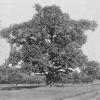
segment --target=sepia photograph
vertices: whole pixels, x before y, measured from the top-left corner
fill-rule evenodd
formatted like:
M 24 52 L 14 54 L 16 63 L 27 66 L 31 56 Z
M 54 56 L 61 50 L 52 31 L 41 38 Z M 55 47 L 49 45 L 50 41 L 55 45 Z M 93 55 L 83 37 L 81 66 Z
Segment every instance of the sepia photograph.
M 100 100 L 100 41 L 100 0 L 0 0 L 0 100 Z

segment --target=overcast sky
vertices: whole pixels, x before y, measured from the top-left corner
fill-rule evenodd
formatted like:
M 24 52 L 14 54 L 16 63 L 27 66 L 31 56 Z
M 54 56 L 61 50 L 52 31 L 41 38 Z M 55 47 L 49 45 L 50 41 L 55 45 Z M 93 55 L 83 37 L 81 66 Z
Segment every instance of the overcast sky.
M 89 60 L 95 60 L 100 62 L 100 29 L 100 0 L 0 0 L 0 29 L 7 27 L 15 23 L 19 23 L 25 21 L 29 21 L 27 20 L 31 19 L 34 13 L 34 4 L 38 3 L 42 5 L 43 6 L 47 5 L 51 5 L 55 4 L 59 6 L 60 6 L 63 11 L 64 12 L 69 13 L 70 17 L 74 19 L 82 19 L 95 20 L 97 22 L 98 26 L 94 32 L 89 31 L 87 32 L 86 33 L 88 37 L 88 41 L 87 42 L 83 47 L 84 54 L 86 54 L 88 56 Z M 8 56 L 9 56 L 10 47 L 5 40 L 0 40 L 0 63 L 1 65 Z

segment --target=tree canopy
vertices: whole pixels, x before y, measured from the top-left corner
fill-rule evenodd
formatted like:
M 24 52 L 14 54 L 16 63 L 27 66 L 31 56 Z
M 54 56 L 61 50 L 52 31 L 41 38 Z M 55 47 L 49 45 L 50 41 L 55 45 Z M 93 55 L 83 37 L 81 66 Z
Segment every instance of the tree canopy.
M 1 31 L 0 34 L 3 38 L 6 38 L 11 45 L 11 50 L 9 58 L 9 63 L 13 65 L 13 66 L 18 64 L 18 62 L 22 61 L 22 68 L 31 69 L 29 70 L 43 72 L 46 76 L 46 72 L 50 72 L 54 73 L 62 69 L 66 71 L 69 67 L 74 68 L 78 66 L 78 67 L 82 67 L 88 60 L 88 59 L 86 55 L 85 56 L 81 48 L 87 41 L 87 37 L 84 33 L 84 32 L 89 30 L 94 31 L 97 26 L 96 22 L 83 19 L 77 20 L 70 18 L 69 14 L 65 13 L 64 14 L 60 8 L 61 7 L 55 6 L 57 5 L 47 6 L 43 7 L 38 4 L 36 4 L 35 7 L 36 12 L 32 19 L 27 22 L 24 22 L 20 24 L 16 24 L 12 26 Z

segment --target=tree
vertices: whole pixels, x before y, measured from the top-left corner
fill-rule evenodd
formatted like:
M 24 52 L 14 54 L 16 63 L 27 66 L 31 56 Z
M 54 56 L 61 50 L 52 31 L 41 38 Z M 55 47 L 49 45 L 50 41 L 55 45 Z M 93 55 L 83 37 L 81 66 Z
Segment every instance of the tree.
M 38 4 L 36 4 L 35 7 L 36 12 L 32 19 L 27 22 L 24 22 L 20 24 L 16 24 L 9 28 L 2 30 L 0 33 L 3 38 L 6 38 L 11 45 L 12 49 L 10 50 L 12 50 L 9 57 L 9 63 L 10 63 L 14 65 L 18 64 L 19 61 L 22 60 L 24 64 L 28 66 L 29 67 L 25 67 L 27 70 L 27 68 L 31 70 L 29 66 L 29 64 L 33 66 L 32 71 L 36 71 L 44 73 L 44 74 L 47 78 L 48 79 L 47 84 L 52 82 L 54 79 L 55 74 L 60 72 L 61 69 L 65 70 L 65 72 L 67 72 L 69 67 L 73 68 L 78 67 L 76 66 L 82 67 L 83 65 L 87 60 L 87 56 L 84 55 L 82 50 L 81 49 L 82 45 L 84 45 L 85 44 L 87 40 L 87 36 L 84 33 L 85 31 L 90 30 L 94 31 L 97 25 L 95 21 L 83 20 L 85 19 L 78 20 L 74 20 L 70 18 L 68 14 L 62 12 L 60 8 L 61 7 L 59 7 L 55 5 L 42 7 Z M 16 48 L 21 48 L 16 51 L 16 49 L 13 50 L 13 46 L 14 44 Z
M 96 78 L 97 77 L 97 73 L 99 70 L 99 63 L 95 61 L 88 61 L 86 64 L 85 71 L 87 74 L 88 75 L 92 75 L 93 78 Z

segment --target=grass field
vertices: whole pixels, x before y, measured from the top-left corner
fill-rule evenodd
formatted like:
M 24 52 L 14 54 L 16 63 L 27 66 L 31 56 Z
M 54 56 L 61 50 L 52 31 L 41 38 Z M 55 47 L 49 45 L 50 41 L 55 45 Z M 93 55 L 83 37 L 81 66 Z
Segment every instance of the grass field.
M 42 87 L 28 89 L 24 88 L 17 90 L 0 90 L 0 100 L 100 100 L 100 81 L 95 81 L 92 85 L 91 83 L 89 84 L 80 84 L 78 85 L 66 84 L 65 87 L 48 87 L 50 86 Z M 1 88 L 3 86 L 1 85 L 0 85 Z M 3 87 L 6 86 L 5 84 Z M 9 88 L 11 86 L 10 84 Z

